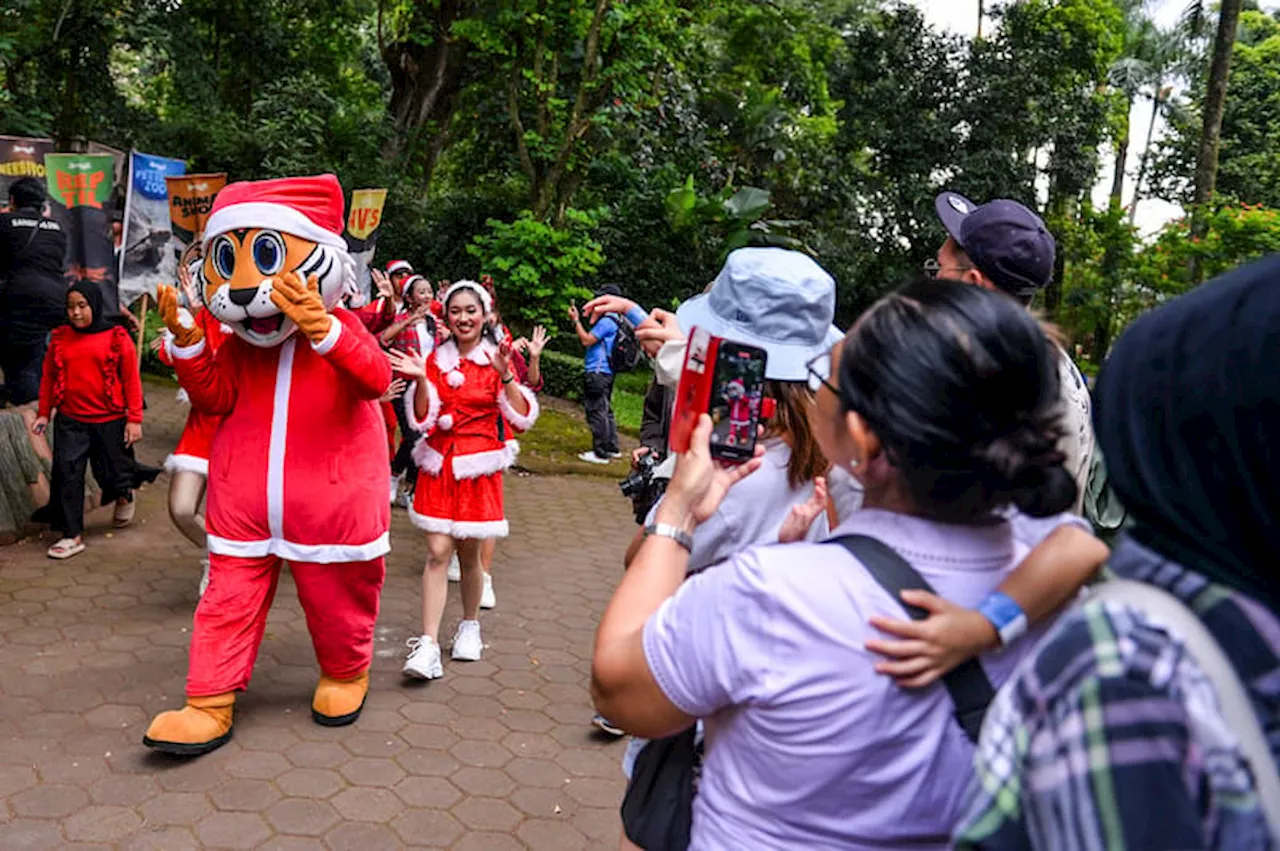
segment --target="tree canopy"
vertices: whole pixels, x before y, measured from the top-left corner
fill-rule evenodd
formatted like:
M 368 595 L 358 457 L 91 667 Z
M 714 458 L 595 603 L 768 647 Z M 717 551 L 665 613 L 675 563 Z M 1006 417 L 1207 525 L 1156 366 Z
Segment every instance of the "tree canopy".
M 1132 231 L 1126 185 L 1145 198 L 1190 201 L 1210 46 L 1205 29 L 1161 32 L 1136 0 L 1036 0 L 986 5 L 981 38 L 966 39 L 934 29 L 909 3 L 858 0 L 380 0 L 376 5 L 343 0 L 10 0 L 0 12 L 0 133 L 53 136 L 64 148 L 90 140 L 188 159 L 192 169 L 227 171 L 234 180 L 333 170 L 346 185 L 390 188 L 381 239 L 388 253 L 408 257 L 435 279 L 491 272 L 508 294 L 516 320 L 550 319 L 562 303 L 608 280 L 649 303 L 666 304 L 703 289 L 729 247 L 764 240 L 809 249 L 838 278 L 843 320 L 918 271 L 945 236 L 931 210 L 943 187 L 980 200 L 1010 196 L 1042 212 L 1059 241 L 1059 268 L 1042 305 L 1097 357 L 1133 314 L 1191 283 L 1154 252 L 1181 244 L 1171 236 L 1143 244 Z M 1280 203 L 1280 20 L 1252 8 L 1242 14 L 1223 123 L 1216 209 Z M 1215 243 L 1245 256 L 1266 248 L 1272 218 L 1241 225 L 1234 214 L 1212 219 L 1233 234 Z M 1130 109 L 1150 101 L 1171 127 L 1138 162 L 1130 162 L 1131 139 L 1156 128 L 1129 128 Z M 1092 190 L 1106 167 L 1115 172 L 1110 206 L 1094 209 Z M 1244 240 L 1240 228 L 1261 228 L 1268 236 Z

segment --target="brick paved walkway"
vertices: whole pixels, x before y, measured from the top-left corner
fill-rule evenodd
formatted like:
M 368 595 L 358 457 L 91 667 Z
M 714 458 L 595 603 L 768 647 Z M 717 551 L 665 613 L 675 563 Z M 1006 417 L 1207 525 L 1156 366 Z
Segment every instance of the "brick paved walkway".
M 165 511 L 165 477 L 141 496 L 136 526 L 110 536 L 107 511 L 91 515 L 87 553 L 62 564 L 43 557 L 47 541 L 27 541 L 0 552 L 0 849 L 69 848 L 389 849 L 424 846 L 465 850 L 617 848 L 621 742 L 599 740 L 591 731 L 587 683 L 593 629 L 619 575 L 620 556 L 633 529 L 627 505 L 608 481 L 565 478 L 511 478 L 507 488 L 513 538 L 500 545 L 494 571 L 499 607 L 484 614 L 485 659 L 475 664 L 447 663 L 445 679 L 422 685 L 406 684 L 399 675 L 406 640 L 418 629 L 423 542 L 402 511 L 396 511 L 369 700 L 356 726 L 333 730 L 314 725 L 308 711 L 317 669 L 291 580 L 282 581 L 251 687 L 237 705 L 235 739 L 196 761 L 175 760 L 147 751 L 139 741 L 152 713 L 181 705 L 191 615 L 199 576 L 198 553 L 172 528 Z M 172 403 L 173 389 L 151 386 L 142 460 L 154 463 L 175 443 L 186 410 Z M 451 585 L 444 638 L 460 615 L 457 585 Z

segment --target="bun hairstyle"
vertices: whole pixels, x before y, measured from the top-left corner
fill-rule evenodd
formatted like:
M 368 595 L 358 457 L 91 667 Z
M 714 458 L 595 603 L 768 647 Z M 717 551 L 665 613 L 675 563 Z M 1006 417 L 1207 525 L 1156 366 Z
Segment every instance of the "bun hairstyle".
M 1014 300 L 1003 294 L 955 282 L 923 280 L 908 285 L 879 301 L 859 321 L 844 344 L 838 379 L 844 407 L 861 415 L 879 439 L 918 511 L 946 522 L 974 522 L 1010 504 L 1031 516 L 1044 517 L 1067 510 L 1074 503 L 1077 488 L 1056 445 L 1061 435 L 1058 357 L 1040 324 Z

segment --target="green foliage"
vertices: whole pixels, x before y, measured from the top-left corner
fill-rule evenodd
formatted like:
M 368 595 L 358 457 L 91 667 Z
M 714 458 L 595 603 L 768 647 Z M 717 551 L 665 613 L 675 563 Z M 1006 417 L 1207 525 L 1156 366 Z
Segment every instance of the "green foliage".
M 1258 205 L 1224 205 L 1213 208 L 1207 215 L 1208 230 L 1203 240 L 1190 236 L 1190 217 L 1172 223 L 1162 230 L 1153 243 L 1144 248 L 1134 282 L 1139 298 L 1135 313 L 1184 292 L 1192 286 L 1189 273 L 1192 257 L 1199 258 L 1206 279 L 1221 274 L 1243 263 L 1270 253 L 1280 252 L 1280 211 Z
M 589 285 L 603 262 L 600 244 L 592 238 L 592 233 L 605 211 L 566 210 L 563 228 L 544 223 L 530 211 L 523 211 L 512 223 L 492 219 L 487 222 L 488 231 L 473 238 L 466 251 L 479 261 L 482 270 L 492 275 L 502 296 L 503 308 L 531 323 L 555 326 L 573 300 L 583 301 L 591 297 L 593 290 Z
M 540 365 L 544 382 L 544 392 L 552 396 L 577 401 L 582 398 L 583 374 L 583 357 L 548 350 L 543 353 Z

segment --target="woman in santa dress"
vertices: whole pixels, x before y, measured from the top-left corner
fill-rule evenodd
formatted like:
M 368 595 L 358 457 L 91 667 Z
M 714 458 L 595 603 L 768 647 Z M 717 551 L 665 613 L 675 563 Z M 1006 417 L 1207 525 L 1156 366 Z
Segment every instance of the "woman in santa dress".
M 165 468 L 171 475 L 168 499 L 169 514 L 174 524 L 184 536 L 203 551 L 207 548 L 205 517 L 199 511 L 206 490 L 210 447 L 222 417 L 203 413 L 192 406 L 177 446 L 165 461 Z M 183 321 L 189 321 L 200 327 L 211 350 L 215 352 L 231 331 L 202 306 L 192 282 L 190 268 L 186 263 L 180 263 L 178 272 L 183 292 L 195 313 L 184 310 L 180 313 Z M 156 341 L 155 349 L 161 361 L 168 366 L 173 366 L 171 354 L 172 334 L 166 330 Z M 209 560 L 203 558 L 199 593 L 202 597 L 208 583 Z M 200 263 L 198 251 L 193 262 Z
M 512 364 L 511 340 L 496 343 L 491 326 L 492 300 L 483 287 L 469 280 L 453 284 L 441 299 L 451 339 L 439 346 L 429 358 L 395 352 L 389 354 L 393 369 L 414 381 L 404 398 L 411 428 L 423 434 L 413 452 L 420 471 L 410 519 L 427 533 L 428 557 L 423 579 L 423 635 L 409 640 L 411 651 L 403 669 L 406 675 L 422 679 L 439 678 L 443 673 L 438 635 L 447 594 L 447 567 L 456 548 L 461 566 L 463 617 L 452 642 L 452 659 L 466 661 L 480 660 L 483 646 L 478 619 L 483 583 L 481 542 L 509 534 L 504 511 L 502 474 L 511 458 L 498 426 L 503 420 L 519 433 L 528 430 L 536 420 L 538 409 L 535 394 L 519 383 Z

